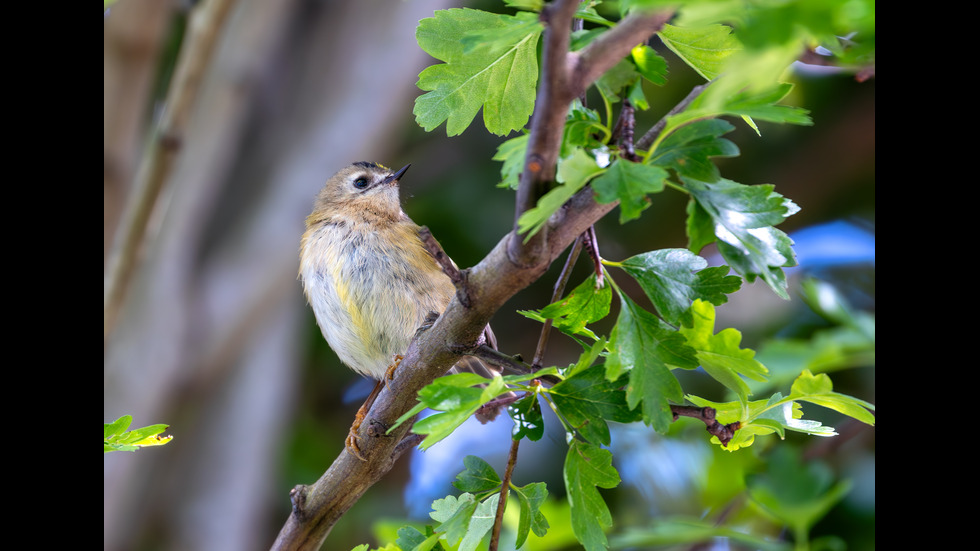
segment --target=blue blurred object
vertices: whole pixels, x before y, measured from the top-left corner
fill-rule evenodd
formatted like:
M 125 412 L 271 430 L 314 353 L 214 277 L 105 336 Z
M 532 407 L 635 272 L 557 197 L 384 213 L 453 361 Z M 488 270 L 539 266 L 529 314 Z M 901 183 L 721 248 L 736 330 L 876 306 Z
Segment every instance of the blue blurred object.
M 800 268 L 808 270 L 819 270 L 825 268 L 853 264 L 875 263 L 875 236 L 873 232 L 852 222 L 840 220 L 798 230 L 790 236 L 793 240 Z

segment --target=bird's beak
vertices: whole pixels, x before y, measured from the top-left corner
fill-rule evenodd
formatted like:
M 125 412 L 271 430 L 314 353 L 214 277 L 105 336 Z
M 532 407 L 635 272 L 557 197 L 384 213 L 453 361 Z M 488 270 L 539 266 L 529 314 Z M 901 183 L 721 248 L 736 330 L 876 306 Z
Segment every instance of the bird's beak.
M 383 184 L 387 184 L 391 185 L 398 182 L 400 179 L 407 171 L 411 165 L 409 164 L 403 167 L 383 181 Z

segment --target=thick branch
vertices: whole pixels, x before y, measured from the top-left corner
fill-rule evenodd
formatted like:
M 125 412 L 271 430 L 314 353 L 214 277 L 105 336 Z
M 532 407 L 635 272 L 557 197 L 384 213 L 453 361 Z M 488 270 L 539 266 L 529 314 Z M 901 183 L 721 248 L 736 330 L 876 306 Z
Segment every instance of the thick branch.
M 515 238 L 508 251 L 514 263 L 521 265 L 532 265 L 538 262 L 548 239 L 547 228 L 541 230 L 526 243 L 516 235 L 517 221 L 522 214 L 537 204 L 538 199 L 546 193 L 554 182 L 558 156 L 566 116 L 572 100 L 581 95 L 596 79 L 626 56 L 634 46 L 645 41 L 671 18 L 672 12 L 647 12 L 633 13 L 579 52 L 568 52 L 570 31 L 577 0 L 562 0 L 549 6 L 541 15 L 548 27 L 545 33 L 545 52 L 543 57 L 542 72 L 524 167 L 517 193 L 515 220 Z

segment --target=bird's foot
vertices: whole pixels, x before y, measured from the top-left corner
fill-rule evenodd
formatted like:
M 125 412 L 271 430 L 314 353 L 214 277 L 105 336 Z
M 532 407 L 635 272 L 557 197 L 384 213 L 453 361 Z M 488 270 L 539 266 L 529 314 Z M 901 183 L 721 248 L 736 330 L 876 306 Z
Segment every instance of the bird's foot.
M 393 380 L 395 371 L 399 367 L 400 363 L 404 358 L 404 356 L 399 354 L 395 354 L 393 364 L 389 365 L 386 371 L 385 376 L 382 380 L 382 382 Z

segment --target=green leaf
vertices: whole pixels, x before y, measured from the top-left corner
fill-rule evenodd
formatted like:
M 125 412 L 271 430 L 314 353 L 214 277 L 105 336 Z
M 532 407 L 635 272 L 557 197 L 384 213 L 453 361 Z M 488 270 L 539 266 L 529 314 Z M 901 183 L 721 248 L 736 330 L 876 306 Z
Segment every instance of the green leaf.
M 515 190 L 519 187 L 519 178 L 524 166 L 526 150 L 529 134 L 522 134 L 506 141 L 499 145 L 497 151 L 492 160 L 504 162 L 501 168 L 501 181 L 497 187 L 509 188 Z
M 738 39 L 731 33 L 732 28 L 718 24 L 694 28 L 683 28 L 670 25 L 665 25 L 658 34 L 663 43 L 704 78 L 709 81 L 721 74 L 727 59 L 742 48 Z
M 412 526 L 404 526 L 397 530 L 398 537 L 396 543 L 401 550 L 424 551 L 429 551 L 434 547 L 442 536 L 442 534 L 434 533 L 424 534 L 416 528 Z M 428 531 L 431 532 L 431 528 L 426 527 Z
M 469 126 L 478 111 L 483 107 L 485 127 L 493 134 L 504 135 L 525 125 L 532 112 L 538 72 L 536 51 L 538 39 L 543 29 L 535 14 L 521 12 L 515 15 L 501 15 L 470 9 L 436 10 L 434 17 L 421 20 L 416 32 L 418 44 L 429 54 L 445 63 L 428 67 L 419 75 L 418 88 L 428 92 L 416 99 L 414 114 L 419 125 L 429 132 L 446 120 L 448 136 L 458 135 Z
M 540 405 L 536 394 L 529 392 L 526 396 L 514 403 L 508 406 L 507 411 L 514 423 L 512 430 L 512 438 L 515 440 L 526 438 L 532 441 L 537 441 L 541 439 L 544 433 L 544 423 Z
M 719 179 L 719 171 L 711 159 L 715 157 L 733 157 L 739 155 L 739 149 L 733 142 L 719 137 L 735 129 L 730 123 L 720 119 L 707 119 L 692 122 L 667 135 L 646 158 L 646 163 L 673 169 L 680 175 L 706 182 L 713 182 Z
M 667 80 L 667 64 L 666 60 L 650 47 L 645 44 L 641 44 L 634 47 L 631 52 L 631 58 L 637 69 L 642 76 L 649 81 L 659 86 L 666 84 Z
M 833 484 L 834 477 L 828 466 L 816 461 L 803 461 L 795 450 L 787 446 L 781 446 L 773 450 L 768 463 L 769 467 L 765 473 L 747 476 L 747 490 L 751 500 L 775 518 L 792 527 L 796 541 L 807 541 L 810 529 L 822 518 L 850 491 L 851 484 L 847 482 Z
M 715 310 L 711 303 L 696 300 L 691 306 L 693 326 L 679 329 L 687 339 L 688 345 L 697 350 L 697 357 L 703 369 L 711 376 L 737 395 L 741 401 L 746 402 L 751 392 L 748 386 L 741 377 L 748 377 L 757 381 L 766 381 L 768 372 L 765 366 L 754 359 L 755 353 L 752 349 L 740 349 L 741 333 L 729 327 L 714 335 Z
M 638 81 L 641 77 L 636 68 L 629 60 L 623 59 L 597 79 L 595 85 L 604 98 L 611 103 L 616 103 L 621 99 L 622 91 L 628 88 Z
M 541 537 L 545 536 L 549 527 L 549 523 L 541 511 L 541 506 L 545 503 L 548 493 L 544 482 L 537 482 L 521 487 L 512 486 L 511 490 L 517 497 L 521 507 L 518 525 L 517 538 L 515 548 L 520 548 L 526 540 L 529 531 L 533 531 L 536 536 Z
M 110 423 L 104 423 L 104 453 L 115 451 L 136 451 L 143 447 L 164 445 L 172 441 L 172 436 L 158 436 L 170 426 L 165 424 L 156 424 L 126 432 L 132 421 L 132 416 L 125 415 Z
M 132 421 L 132 416 L 128 415 L 123 415 L 111 423 L 104 423 L 104 439 L 108 439 L 113 436 L 121 435 L 130 425 Z
M 599 203 L 608 203 L 620 200 L 620 224 L 639 217 L 640 213 L 651 204 L 647 194 L 661 192 L 664 187 L 664 180 L 669 176 L 667 172 L 661 168 L 644 164 L 631 162 L 621 158 L 613 162 L 608 169 L 594 180 L 593 185 Z
M 620 292 L 621 308 L 618 320 L 612 332 L 610 344 L 612 350 L 606 365 L 606 378 L 614 381 L 628 371 L 630 378 L 627 387 L 627 403 L 631 409 L 642 403 L 643 420 L 659 432 L 666 432 L 673 418 L 669 402 L 682 402 L 683 392 L 678 381 L 671 372 L 671 368 L 695 369 L 698 365 L 694 350 L 686 344 L 684 337 L 655 316 L 644 310 L 626 296 Z
M 582 437 L 591 442 L 606 445 L 610 444 L 610 435 L 606 419 L 624 423 L 636 421 L 638 416 L 626 402 L 626 395 L 622 389 L 624 380 L 606 380 L 605 367 L 600 364 L 581 371 L 557 384 L 547 391 L 558 411 L 571 426 L 577 430 Z M 589 355 L 588 351 L 583 355 Z
M 564 478 L 568 501 L 571 508 L 571 520 L 574 533 L 587 551 L 606 550 L 607 542 L 604 530 L 612 526 L 612 518 L 609 510 L 596 487 L 609 489 L 618 486 L 620 479 L 618 473 L 611 463 L 612 456 L 609 451 L 594 445 L 574 440 L 569 448 L 564 467 Z
M 461 491 L 477 494 L 490 491 L 499 488 L 501 484 L 501 480 L 493 468 L 484 460 L 476 456 L 469 455 L 464 458 L 464 464 L 465 470 L 458 474 L 453 485 Z
M 450 434 L 485 403 L 508 391 L 501 377 L 498 376 L 490 380 L 472 373 L 461 373 L 441 377 L 419 391 L 419 404 L 397 420 L 392 429 L 411 418 L 427 407 L 441 412 L 429 416 L 416 422 L 412 428 L 413 433 L 427 435 L 420 445 L 420 449 L 427 449 Z
M 602 148 L 609 137 L 610 131 L 601 121 L 597 111 L 584 107 L 578 99 L 573 101 L 566 119 L 561 150 L 561 156 L 566 157 L 573 153 L 575 147 L 581 147 L 585 149 L 595 149 Z
M 793 384 L 790 395 L 786 399 L 807 401 L 836 411 L 873 426 L 876 418 L 868 410 L 874 411 L 875 406 L 865 401 L 846 395 L 834 392 L 830 377 L 826 374 L 813 375 L 809 370 L 804 370 Z
M 663 319 L 678 326 L 694 300 L 701 299 L 717 305 L 727 302 L 727 295 L 738 290 L 741 284 L 741 277 L 727 275 L 729 269 L 724 266 L 707 268 L 707 261 L 685 249 L 662 249 L 635 256 L 615 265 L 623 269 L 637 281 Z
M 719 251 L 728 263 L 750 283 L 757 277 L 762 277 L 778 296 L 788 299 L 785 277 L 781 267 L 795 266 L 796 262 L 791 240 L 783 232 L 771 227 L 799 210 L 793 202 L 774 192 L 771 185 L 747 186 L 723 179 L 715 183 L 709 183 L 683 178 L 685 186 L 697 203 L 698 209 L 688 209 L 691 217 L 709 217 L 718 243 Z M 706 220 L 692 224 L 696 227 L 708 224 Z
M 447 541 L 452 545 L 456 545 L 467 533 L 470 524 L 478 505 L 476 498 L 472 494 L 464 493 L 457 497 L 451 496 L 432 502 L 433 511 L 428 515 L 433 519 L 441 523 L 435 531 L 444 533 Z
M 562 184 L 552 189 L 540 198 L 536 206 L 524 212 L 518 219 L 519 234 L 525 234 L 525 242 L 540 230 L 547 222 L 551 215 L 557 211 L 594 176 L 602 171 L 593 158 L 580 148 L 576 148 L 571 156 L 559 159 L 557 179 Z
M 593 274 L 571 291 L 562 299 L 547 306 L 538 312 L 528 311 L 519 311 L 522 315 L 540 321 L 551 319 L 555 328 L 569 335 L 581 335 L 596 339 L 596 335 L 585 326 L 606 317 L 610 310 L 612 292 L 608 284 L 596 289 L 596 278 Z

